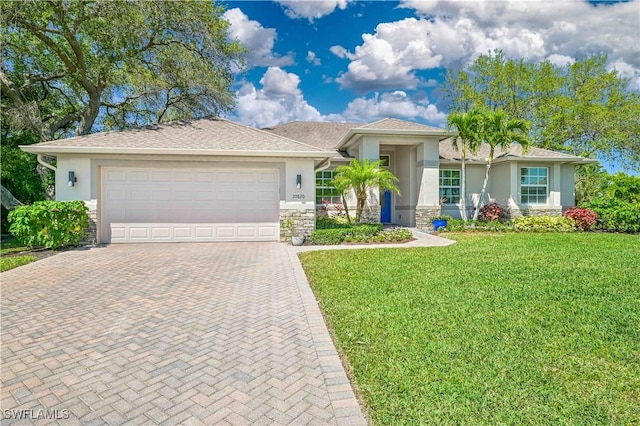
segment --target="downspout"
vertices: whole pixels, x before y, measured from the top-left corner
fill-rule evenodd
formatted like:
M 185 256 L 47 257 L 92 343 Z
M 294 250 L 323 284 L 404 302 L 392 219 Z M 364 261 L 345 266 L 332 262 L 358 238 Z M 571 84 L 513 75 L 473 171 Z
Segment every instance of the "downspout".
M 41 154 L 37 154 L 37 162 L 44 167 L 45 167 L 51 170 L 55 173 L 57 171 L 56 167 L 48 163 L 43 160 L 43 155 Z
M 325 170 L 330 167 L 331 163 L 331 158 L 327 158 L 318 165 L 314 170 L 314 172 L 318 173 L 317 172 Z

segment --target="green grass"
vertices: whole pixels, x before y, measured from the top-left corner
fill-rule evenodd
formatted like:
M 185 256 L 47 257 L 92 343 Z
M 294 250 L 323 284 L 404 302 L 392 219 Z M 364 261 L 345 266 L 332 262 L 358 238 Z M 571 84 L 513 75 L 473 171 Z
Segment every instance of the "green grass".
M 640 238 L 634 235 L 574 233 L 554 234 L 446 235 L 459 241 L 454 245 L 441 248 L 389 249 L 310 252 L 299 255 L 373 424 L 383 425 L 398 424 L 579 424 L 638 424 L 640 420 Z
M 38 259 L 34 256 L 30 255 L 26 255 L 24 256 L 20 256 L 0 257 L 0 273 L 20 266 L 25 265 L 34 261 Z
M 14 238 L 10 238 L 1 242 L 0 253 L 0 273 L 32 262 L 38 259 L 36 257 L 31 255 L 17 256 L 3 256 L 6 254 L 29 250 L 29 248 L 21 244 Z

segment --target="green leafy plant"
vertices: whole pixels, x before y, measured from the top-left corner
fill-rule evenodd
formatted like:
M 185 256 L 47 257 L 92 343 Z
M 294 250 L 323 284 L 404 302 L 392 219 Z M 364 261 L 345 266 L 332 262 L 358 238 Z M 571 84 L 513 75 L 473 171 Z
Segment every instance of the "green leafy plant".
M 395 242 L 408 241 L 413 239 L 413 234 L 409 230 L 401 228 L 391 228 L 373 235 L 357 233 L 353 234 L 349 234 L 345 236 L 344 242 L 359 243 L 374 243 Z
M 447 227 L 441 230 L 448 232 L 504 232 L 513 231 L 513 227 L 510 221 L 502 222 L 496 220 L 485 222 L 469 220 L 471 221 L 465 221 L 458 219 L 452 219 L 447 222 Z
M 21 243 L 31 246 L 39 246 L 54 249 L 64 246 L 74 246 L 78 245 L 88 225 L 88 209 L 83 201 L 40 201 L 27 206 L 20 206 L 9 213 L 10 231 Z
M 572 218 L 574 220 L 576 228 L 585 231 L 591 230 L 597 221 L 597 214 L 593 210 L 586 208 L 574 207 L 567 210 L 564 214 L 564 216 Z
M 514 218 L 511 222 L 515 231 L 524 232 L 570 232 L 574 230 L 574 220 L 569 217 L 563 216 L 523 216 Z
M 325 216 L 323 217 L 318 217 L 316 220 L 316 229 L 326 229 L 347 228 L 351 228 L 353 225 L 349 224 L 345 218 L 333 216 L 331 217 Z
M 636 204 L 631 202 L 615 198 L 605 196 L 590 201 L 582 206 L 587 207 L 596 212 L 599 218 L 597 228 L 607 231 L 614 232 L 640 232 L 640 204 Z
M 318 245 L 337 245 L 343 242 L 349 236 L 359 238 L 356 236 L 366 236 L 370 237 L 379 234 L 382 230 L 382 224 L 360 224 L 347 227 L 320 229 L 316 229 L 309 238 L 312 243 Z

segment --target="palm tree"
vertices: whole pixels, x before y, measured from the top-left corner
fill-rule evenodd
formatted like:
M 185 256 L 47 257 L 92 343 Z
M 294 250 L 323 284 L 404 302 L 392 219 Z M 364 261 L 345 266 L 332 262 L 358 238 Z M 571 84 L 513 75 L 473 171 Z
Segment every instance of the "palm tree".
M 401 192 L 396 184 L 398 178 L 390 171 L 381 167 L 381 161 L 359 160 L 354 159 L 347 165 L 340 166 L 336 168 L 333 182 L 334 186 L 338 187 L 344 191 L 352 189 L 355 191 L 357 203 L 356 206 L 356 215 L 355 220 L 357 224 L 362 220 L 362 214 L 366 205 L 368 189 L 376 187 L 382 192 L 389 190 L 399 194 Z
M 477 221 L 479 213 L 485 194 L 489 176 L 489 172 L 493 161 L 496 147 L 500 147 L 502 151 L 507 151 L 513 142 L 519 143 L 522 147 L 524 153 L 527 151 L 530 144 L 528 133 L 531 124 L 525 120 L 509 118 L 506 112 L 502 110 L 497 110 L 492 112 L 487 112 L 483 121 L 482 132 L 483 138 L 490 147 L 490 152 L 487 161 L 485 176 L 477 207 L 475 210 L 473 219 Z
M 467 153 L 475 154 L 481 143 L 481 139 L 480 132 L 483 116 L 482 112 L 478 108 L 474 108 L 465 113 L 453 112 L 448 116 L 447 121 L 450 128 L 454 128 L 458 131 L 458 135 L 454 138 L 452 144 L 455 149 L 461 152 L 461 194 L 460 198 L 461 216 L 463 220 L 467 221 L 466 192 L 466 163 Z
M 342 176 L 335 175 L 331 183 L 336 189 L 339 193 L 340 191 L 342 204 L 345 210 L 347 221 L 349 223 L 351 223 L 351 220 L 348 206 L 346 198 L 346 193 L 349 188 L 349 182 Z

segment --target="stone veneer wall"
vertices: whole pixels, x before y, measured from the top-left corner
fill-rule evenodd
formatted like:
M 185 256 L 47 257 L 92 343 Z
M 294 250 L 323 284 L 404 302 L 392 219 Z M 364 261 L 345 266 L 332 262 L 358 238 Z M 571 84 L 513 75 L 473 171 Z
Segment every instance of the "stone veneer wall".
M 366 205 L 362 213 L 361 222 L 364 223 L 380 223 L 380 205 Z M 355 216 L 355 207 L 351 213 L 354 218 Z
M 89 223 L 87 228 L 86 228 L 84 237 L 81 239 L 80 244 L 84 246 L 89 245 L 97 245 L 97 210 L 90 210 L 86 213 L 88 214 L 88 219 Z
M 558 216 L 562 215 L 563 211 L 563 207 L 540 207 L 532 208 L 523 207 L 519 208 L 508 208 L 504 210 L 508 218 L 513 218 L 523 216 Z
M 441 215 L 441 206 L 436 206 L 422 207 L 418 206 L 416 209 L 416 217 L 415 215 L 416 223 L 416 228 L 424 230 L 431 230 L 431 218 Z
M 284 223 L 288 220 L 292 221 L 297 229 L 299 236 L 309 237 L 315 229 L 315 209 L 307 209 L 303 210 L 293 209 L 280 209 L 280 237 L 281 241 L 291 240 L 291 231 L 284 226 Z

